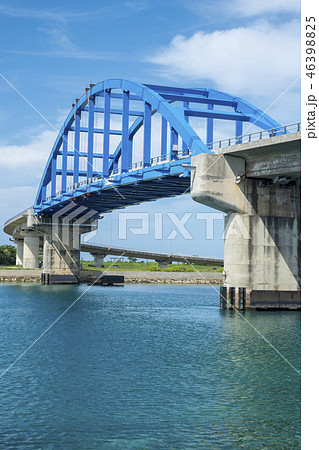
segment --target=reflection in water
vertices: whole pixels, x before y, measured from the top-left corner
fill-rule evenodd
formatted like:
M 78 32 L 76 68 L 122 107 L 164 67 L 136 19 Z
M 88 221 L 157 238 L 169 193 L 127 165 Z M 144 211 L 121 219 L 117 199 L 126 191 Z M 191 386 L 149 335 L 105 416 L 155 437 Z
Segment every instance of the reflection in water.
M 1 420 L 0 441 L 4 448 L 92 448 L 97 449 L 210 448 L 300 448 L 300 376 L 234 311 L 219 310 L 217 293 L 210 286 L 168 286 L 128 285 L 123 288 L 92 287 L 38 343 L 1 379 Z M 4 370 L 88 287 L 76 286 L 1 285 L 0 290 L 1 325 L 0 370 Z M 300 364 L 300 312 L 245 312 L 245 317 L 299 370 Z

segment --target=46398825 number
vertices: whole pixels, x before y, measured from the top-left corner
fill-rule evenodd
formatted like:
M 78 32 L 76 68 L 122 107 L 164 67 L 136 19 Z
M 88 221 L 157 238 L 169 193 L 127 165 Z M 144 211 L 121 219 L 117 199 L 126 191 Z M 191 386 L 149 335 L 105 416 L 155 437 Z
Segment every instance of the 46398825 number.
M 307 76 L 312 79 L 315 75 L 316 63 L 315 52 L 316 54 L 315 47 L 315 36 L 316 38 L 315 32 L 316 28 L 315 27 L 315 17 L 306 17 L 306 22 L 310 22 L 305 25 L 306 30 L 305 34 L 306 40 L 306 60 L 305 58 L 307 72 L 306 73 Z

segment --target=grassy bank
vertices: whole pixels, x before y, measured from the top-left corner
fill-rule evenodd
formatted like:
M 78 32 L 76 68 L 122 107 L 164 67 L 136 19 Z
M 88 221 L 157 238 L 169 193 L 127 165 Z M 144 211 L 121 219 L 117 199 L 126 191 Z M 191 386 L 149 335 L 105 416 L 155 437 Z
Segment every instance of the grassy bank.
M 83 270 L 105 270 L 109 269 L 111 271 L 121 270 L 122 271 L 139 271 L 162 272 L 197 272 L 195 271 L 204 272 L 212 272 L 219 273 L 223 272 L 223 267 L 217 266 L 196 265 L 180 264 L 168 264 L 166 268 L 159 268 L 158 263 L 154 262 L 134 262 L 118 261 L 115 263 L 108 261 L 104 263 L 104 268 L 97 268 L 93 266 L 93 261 L 83 261 Z

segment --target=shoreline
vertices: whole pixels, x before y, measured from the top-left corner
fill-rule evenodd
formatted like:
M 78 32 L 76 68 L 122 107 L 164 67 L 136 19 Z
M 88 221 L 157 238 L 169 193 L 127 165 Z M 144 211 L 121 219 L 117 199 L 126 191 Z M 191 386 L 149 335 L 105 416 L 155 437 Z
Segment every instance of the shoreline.
M 223 276 L 221 273 L 207 272 L 197 273 L 199 272 L 162 272 L 140 271 L 104 271 L 105 274 L 121 275 L 125 277 L 125 284 L 223 284 Z M 40 270 L 25 270 L 5 269 L 0 271 L 0 284 L 13 283 L 21 284 L 28 283 L 40 283 L 42 271 Z M 80 283 L 87 283 L 92 282 L 102 273 L 98 271 L 81 271 L 80 278 Z

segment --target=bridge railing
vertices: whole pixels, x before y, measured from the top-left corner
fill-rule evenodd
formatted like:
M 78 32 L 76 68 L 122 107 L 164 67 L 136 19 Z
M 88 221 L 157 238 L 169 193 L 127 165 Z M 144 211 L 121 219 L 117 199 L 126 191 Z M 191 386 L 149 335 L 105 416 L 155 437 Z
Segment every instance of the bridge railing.
M 171 158 L 169 153 L 157 156 L 151 158 L 151 166 L 165 162 L 169 162 L 172 158 Z M 188 149 L 177 150 L 173 153 L 176 159 L 181 159 L 187 157 L 191 155 L 190 149 L 186 148 Z M 130 170 L 135 170 L 141 168 L 143 168 L 143 161 L 139 161 L 139 162 L 132 163 L 130 166 Z
M 263 130 L 256 132 L 226 139 L 220 140 L 206 145 L 212 151 L 222 148 L 243 143 L 247 143 L 260 140 L 269 138 L 271 137 L 283 135 L 301 131 L 301 122 L 292 124 L 278 127 L 266 130 Z
M 177 160 L 189 157 L 191 154 L 189 147 L 185 149 L 175 151 L 172 159 L 172 155 L 168 153 L 151 158 L 151 166 L 163 163 L 168 162 L 173 159 Z M 89 185 L 96 182 L 103 180 L 102 173 L 94 176 L 88 180 L 86 179 L 76 184 L 68 186 L 66 189 L 66 192 L 71 194 L 75 190 L 80 187 Z M 130 171 L 138 170 L 143 168 L 143 161 L 138 161 L 130 165 L 129 170 Z M 121 169 L 117 168 L 112 170 L 109 174 L 109 178 L 121 174 Z M 62 191 L 58 191 L 55 196 L 58 197 L 62 195 Z M 46 197 L 46 201 L 49 202 L 52 200 L 52 196 Z

